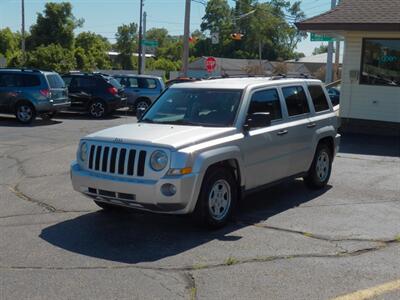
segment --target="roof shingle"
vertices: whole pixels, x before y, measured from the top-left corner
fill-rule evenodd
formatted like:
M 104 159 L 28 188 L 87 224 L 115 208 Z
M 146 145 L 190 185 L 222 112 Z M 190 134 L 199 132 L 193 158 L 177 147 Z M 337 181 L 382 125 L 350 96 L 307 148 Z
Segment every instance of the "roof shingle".
M 355 30 L 400 31 L 400 0 L 342 0 L 340 4 L 334 9 L 322 14 L 295 24 L 301 30 Z

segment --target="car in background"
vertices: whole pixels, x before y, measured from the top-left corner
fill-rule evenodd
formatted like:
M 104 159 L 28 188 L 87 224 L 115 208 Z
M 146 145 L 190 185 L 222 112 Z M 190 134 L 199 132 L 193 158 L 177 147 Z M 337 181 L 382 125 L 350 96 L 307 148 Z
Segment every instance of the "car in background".
M 112 75 L 124 88 L 126 94 L 128 98 L 128 106 L 135 112 L 140 109 L 145 111 L 151 104 L 161 93 L 165 88 L 164 82 L 161 77 L 154 76 L 148 75 Z
M 0 69 L 0 112 L 14 114 L 19 122 L 26 124 L 33 122 L 38 115 L 43 119 L 51 119 L 57 111 L 68 108 L 70 104 L 68 97 L 68 92 L 63 80 L 57 72 L 50 72 L 33 69 Z
M 71 102 L 71 109 L 74 110 L 87 111 L 92 118 L 102 118 L 114 112 L 116 109 L 126 107 L 127 103 L 127 98 L 125 94 L 124 89 L 113 77 L 104 74 L 96 73 L 88 73 L 71 72 L 71 73 L 62 75 L 62 78 L 68 87 L 69 95 Z
M 340 89 L 337 87 L 329 87 L 328 89 L 327 87 L 327 92 L 328 92 L 330 99 L 333 105 L 334 106 L 339 105 L 340 101 Z
M 174 84 L 178 83 L 191 82 L 199 80 L 199 79 L 194 78 L 190 77 L 176 77 L 178 78 L 171 79 L 166 82 L 166 86 L 167 88 L 173 85 Z

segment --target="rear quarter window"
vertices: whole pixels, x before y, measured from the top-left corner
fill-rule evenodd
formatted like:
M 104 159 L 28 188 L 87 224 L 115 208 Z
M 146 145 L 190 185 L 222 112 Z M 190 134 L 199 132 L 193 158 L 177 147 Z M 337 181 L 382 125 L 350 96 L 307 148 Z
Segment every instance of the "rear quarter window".
M 47 81 L 48 79 L 49 87 L 52 88 L 65 88 L 65 83 L 61 77 L 57 74 L 48 74 L 50 75 L 46 75 Z
M 156 80 L 155 79 L 147 78 L 139 78 L 139 86 L 140 88 L 149 89 L 155 89 L 157 86 Z
M 292 86 L 290 87 L 286 87 L 282 88 L 282 90 L 285 100 L 289 116 L 293 116 L 305 114 L 310 112 L 306 95 L 304 90 L 303 87 L 299 86 Z
M 31 87 L 40 86 L 41 84 L 41 82 L 39 76 L 33 75 L 23 75 L 22 78 L 22 83 L 24 87 Z
M 312 85 L 307 87 L 310 93 L 315 110 L 317 112 L 325 111 L 329 109 L 329 106 L 328 101 L 323 90 L 321 86 L 317 85 Z

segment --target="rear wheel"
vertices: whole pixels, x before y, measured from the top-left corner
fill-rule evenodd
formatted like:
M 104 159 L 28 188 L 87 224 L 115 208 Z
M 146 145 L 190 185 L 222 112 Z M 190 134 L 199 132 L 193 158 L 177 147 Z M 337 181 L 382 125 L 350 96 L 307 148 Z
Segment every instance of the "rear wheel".
M 212 169 L 208 170 L 203 181 L 200 194 L 196 206 L 194 214 L 196 218 L 201 224 L 211 228 L 219 228 L 225 225 L 231 216 L 236 205 L 238 196 L 237 189 L 237 183 L 232 171 L 227 168 L 221 167 L 213 167 Z
M 138 99 L 136 103 L 135 104 L 134 109 L 136 112 L 140 109 L 144 111 L 147 110 L 150 105 L 150 101 L 146 99 Z
M 95 119 L 103 118 L 106 116 L 107 112 L 106 105 L 103 101 L 99 100 L 94 100 L 89 106 L 89 113 L 92 118 L 97 118 Z
M 328 145 L 324 143 L 318 145 L 312 164 L 304 180 L 307 186 L 314 189 L 319 189 L 324 188 L 327 184 L 330 178 L 332 166 L 332 152 Z
M 34 121 L 36 117 L 36 113 L 35 109 L 32 104 L 31 104 L 27 102 L 21 102 L 17 104 L 15 108 L 15 114 L 18 121 L 24 124 L 28 124 Z

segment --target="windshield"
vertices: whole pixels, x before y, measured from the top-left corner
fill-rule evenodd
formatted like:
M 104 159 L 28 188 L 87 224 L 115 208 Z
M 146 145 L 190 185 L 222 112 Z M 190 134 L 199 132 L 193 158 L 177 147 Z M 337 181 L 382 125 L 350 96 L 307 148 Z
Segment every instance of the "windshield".
M 142 118 L 141 122 L 166 124 L 192 125 L 222 127 L 228 127 L 233 125 L 240 101 L 242 90 L 202 89 L 176 88 L 172 88 L 163 93 L 160 97 Z

